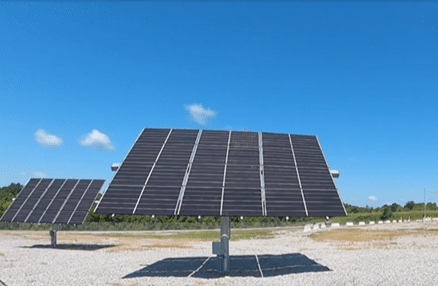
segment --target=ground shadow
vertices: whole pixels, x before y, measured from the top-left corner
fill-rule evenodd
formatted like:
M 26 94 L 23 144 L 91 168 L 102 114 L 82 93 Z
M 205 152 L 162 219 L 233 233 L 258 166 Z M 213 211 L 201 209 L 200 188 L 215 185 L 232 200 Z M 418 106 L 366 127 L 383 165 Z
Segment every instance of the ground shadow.
M 329 268 L 318 263 L 299 253 L 291 253 L 293 254 L 273 255 L 252 255 L 230 256 L 230 273 L 226 276 L 235 277 L 263 277 L 268 277 L 309 272 L 314 272 L 331 271 Z M 155 277 L 169 277 L 167 276 L 180 277 L 215 278 L 223 276 L 217 272 L 219 262 L 216 257 L 185 257 L 181 258 L 168 258 L 157 262 L 125 276 L 124 278 Z
M 118 245 L 110 244 L 57 244 L 55 248 L 54 248 L 49 244 L 45 244 L 43 245 L 24 246 L 21 248 L 32 248 L 51 249 L 72 250 L 79 250 L 92 251 L 101 249 L 106 248 L 114 247 Z

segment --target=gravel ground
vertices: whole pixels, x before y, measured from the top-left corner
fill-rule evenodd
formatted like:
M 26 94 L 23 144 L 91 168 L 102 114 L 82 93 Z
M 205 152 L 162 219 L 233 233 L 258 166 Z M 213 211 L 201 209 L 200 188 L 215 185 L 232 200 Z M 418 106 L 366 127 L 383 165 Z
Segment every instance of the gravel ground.
M 275 238 L 243 240 L 230 242 L 231 265 L 232 271 L 228 277 L 217 277 L 215 256 L 211 254 L 211 242 L 202 242 L 110 237 L 99 237 L 90 232 L 58 232 L 59 249 L 49 248 L 50 239 L 47 232 L 15 231 L 0 231 L 0 285 L 58 285 L 252 285 L 438 285 L 438 231 L 428 231 L 429 235 L 404 236 L 382 241 L 347 242 L 337 241 L 329 241 L 317 242 L 308 236 L 313 233 L 346 230 L 346 226 L 333 230 L 329 228 L 305 233 L 300 229 L 285 228 L 277 229 Z M 362 226 L 354 228 L 366 230 L 393 230 L 438 229 L 438 223 L 434 222 L 425 223 L 412 222 Z

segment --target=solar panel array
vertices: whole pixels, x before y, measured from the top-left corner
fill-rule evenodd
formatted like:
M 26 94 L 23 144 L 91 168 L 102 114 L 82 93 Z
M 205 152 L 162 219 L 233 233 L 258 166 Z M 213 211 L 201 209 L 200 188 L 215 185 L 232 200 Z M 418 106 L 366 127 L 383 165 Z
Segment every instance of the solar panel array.
M 95 213 L 110 214 L 236 216 L 344 216 L 346 213 L 316 136 L 310 136 L 268 133 L 197 130 L 165 129 L 144 129 L 139 136 L 119 168 L 96 209 Z
M 17 197 L 3 216 L 0 221 L 11 222 L 43 223 L 60 224 L 78 224 L 83 223 L 94 201 L 105 180 L 89 180 L 67 179 L 37 179 L 33 178 L 26 184 Z

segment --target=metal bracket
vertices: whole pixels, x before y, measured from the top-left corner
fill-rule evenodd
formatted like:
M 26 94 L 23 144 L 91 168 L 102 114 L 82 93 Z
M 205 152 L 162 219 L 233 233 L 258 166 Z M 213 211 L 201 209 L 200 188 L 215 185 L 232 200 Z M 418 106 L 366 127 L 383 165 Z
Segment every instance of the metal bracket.
M 297 174 L 298 181 L 299 183 L 300 189 L 302 196 L 304 206 L 306 214 L 306 216 L 308 216 L 308 212 L 306 203 L 304 195 L 302 186 L 299 172 L 296 159 L 294 150 L 292 140 L 290 134 L 288 134 L 291 148 L 294 161 Z
M 52 226 L 52 230 L 48 233 L 50 233 L 51 240 L 51 244 L 52 248 L 56 248 L 57 244 L 57 231 L 56 226 L 54 223 Z
M 227 146 L 226 158 L 225 163 L 224 169 L 223 182 L 222 188 L 221 201 L 220 211 L 220 215 L 222 215 L 223 210 L 223 206 L 224 192 L 226 176 L 228 160 L 229 151 L 231 135 L 231 131 L 229 131 L 229 136 Z
M 262 215 L 265 216 L 267 215 L 266 201 L 265 192 L 264 170 L 263 150 L 263 147 L 262 134 L 260 131 L 258 134 L 259 141 L 258 139 L 259 147 L 259 158 L 260 174 L 261 190 L 262 210 Z
M 174 213 L 175 215 L 179 215 L 182 204 L 182 202 L 184 195 L 186 187 L 191 170 L 192 165 L 195 157 L 199 142 L 202 134 L 202 130 L 199 130 L 193 149 L 191 155 L 186 171 L 180 191 L 177 203 L 175 209 Z

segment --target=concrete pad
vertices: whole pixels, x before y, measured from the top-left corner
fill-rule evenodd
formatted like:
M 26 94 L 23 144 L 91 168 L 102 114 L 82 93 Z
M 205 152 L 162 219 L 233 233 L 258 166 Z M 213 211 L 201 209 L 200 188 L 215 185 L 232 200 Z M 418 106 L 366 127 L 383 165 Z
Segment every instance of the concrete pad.
M 387 224 L 391 223 L 391 221 L 390 220 L 386 220 L 386 221 L 383 222 Z
M 397 223 L 397 220 L 393 220 L 392 223 Z
M 323 229 L 321 228 L 326 228 L 326 227 L 325 223 L 321 223 L 320 228 Z
M 402 223 L 404 221 L 401 219 L 397 221 L 400 223 Z
M 370 221 L 369 223 L 370 225 L 374 225 L 376 223 L 374 221 Z
M 313 226 L 313 230 L 316 230 L 320 228 L 318 223 L 317 223 Z
M 306 226 L 305 224 L 304 231 L 305 232 L 307 232 L 312 230 L 312 226 L 314 225 L 310 224 L 307 224 Z
M 331 227 L 333 228 L 340 227 L 340 224 L 338 223 L 331 223 Z
M 383 224 L 383 221 L 379 220 L 378 223 L 379 224 Z
M 362 221 L 357 224 L 360 226 L 365 225 L 365 222 Z
M 347 222 L 346 224 L 347 228 L 349 226 L 354 226 L 354 223 L 352 222 Z

